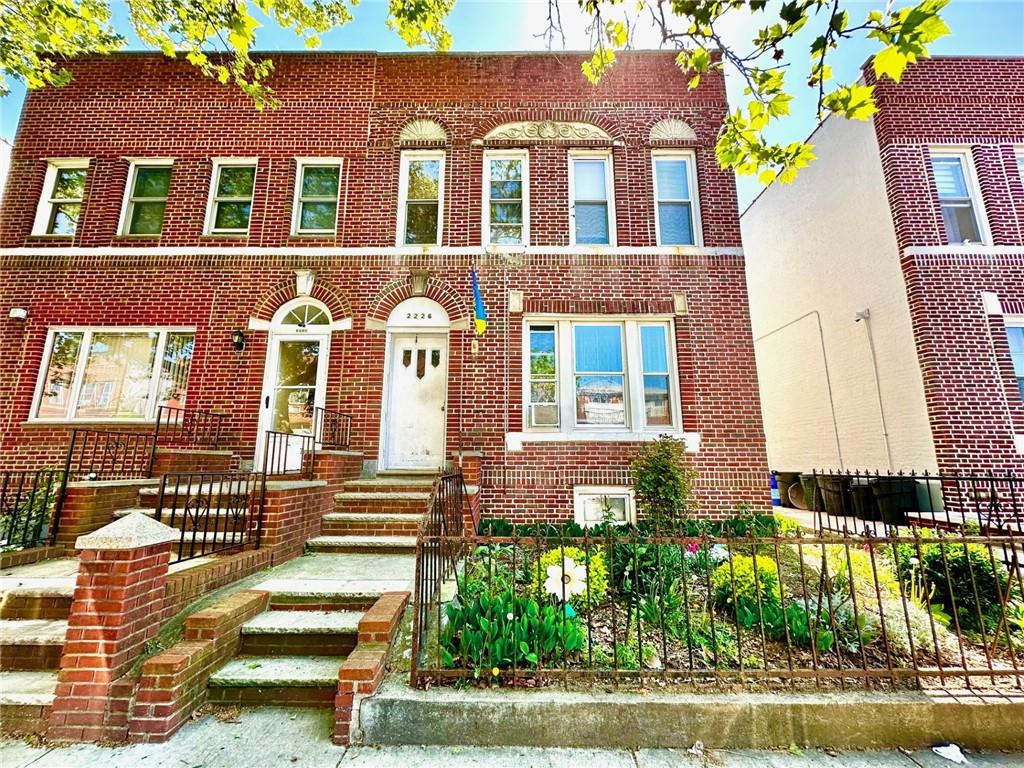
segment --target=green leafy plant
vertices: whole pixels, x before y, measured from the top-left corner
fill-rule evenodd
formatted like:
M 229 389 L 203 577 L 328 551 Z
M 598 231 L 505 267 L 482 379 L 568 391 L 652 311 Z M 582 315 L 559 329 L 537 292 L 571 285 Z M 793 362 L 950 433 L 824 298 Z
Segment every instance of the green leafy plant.
M 532 598 L 516 597 L 509 591 L 493 597 L 483 593 L 464 605 L 458 599 L 446 605 L 446 620 L 439 638 L 442 661 L 445 667 L 471 669 L 477 677 L 485 670 L 519 667 L 553 666 L 580 652 L 586 645 L 585 631 L 578 617 L 570 617 L 562 607 L 550 603 L 540 604 Z
M 730 609 L 738 616 L 752 614 L 757 617 L 766 606 L 780 606 L 782 595 L 777 565 L 774 560 L 762 555 L 751 556 L 739 554 L 733 554 L 729 561 L 723 563 L 716 568 L 711 577 L 712 597 L 718 607 Z
M 632 604 L 636 604 L 646 595 L 664 593 L 681 572 L 683 555 L 680 546 L 672 544 L 651 544 L 639 540 L 635 543 L 621 543 L 612 545 L 612 567 L 613 581 L 619 592 Z
M 464 571 L 459 584 L 460 594 L 471 598 L 485 592 L 493 597 L 505 591 L 514 591 L 516 577 L 512 569 L 512 548 L 508 546 L 491 545 L 477 547 L 466 561 Z
M 637 508 L 656 529 L 667 530 L 675 529 L 693 513 L 692 489 L 696 474 L 686 454 L 684 441 L 664 436 L 644 446 L 631 464 L 631 470 Z
M 991 632 L 999 625 L 1001 597 L 1007 591 L 1008 573 L 1004 564 L 995 558 L 985 545 L 972 543 L 964 544 L 937 542 L 924 548 L 921 565 L 931 590 L 931 602 L 941 604 L 945 613 L 956 616 L 961 629 L 978 632 L 983 626 Z

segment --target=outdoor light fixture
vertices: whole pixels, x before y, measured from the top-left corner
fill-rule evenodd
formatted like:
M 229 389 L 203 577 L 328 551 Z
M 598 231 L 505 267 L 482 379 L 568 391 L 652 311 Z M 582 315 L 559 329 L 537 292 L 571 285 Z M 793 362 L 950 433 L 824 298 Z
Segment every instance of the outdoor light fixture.
M 242 330 L 235 330 L 232 334 L 232 341 L 235 351 L 242 351 L 245 347 L 245 336 Z

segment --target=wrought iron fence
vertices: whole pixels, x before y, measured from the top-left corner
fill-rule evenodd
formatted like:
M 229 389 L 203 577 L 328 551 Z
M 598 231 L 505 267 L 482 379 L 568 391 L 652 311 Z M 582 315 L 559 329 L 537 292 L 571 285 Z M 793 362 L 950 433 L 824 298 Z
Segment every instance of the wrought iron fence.
M 466 490 L 461 470 L 445 471 L 435 479 L 420 528 L 417 545 L 413 626 L 413 657 L 417 658 L 426 644 L 424 639 L 431 625 L 431 613 L 436 610 L 440 618 L 442 584 L 451 578 L 464 554 L 461 538 L 465 531 L 464 514 Z M 414 663 L 412 676 L 415 682 L 416 667 Z
M 313 432 L 322 448 L 328 450 L 347 450 L 350 446 L 352 422 L 352 417 L 348 414 L 342 412 L 329 410 L 321 407 L 314 407 L 314 427 Z
M 818 470 L 802 478 L 801 491 L 807 507 L 814 511 L 818 530 L 843 533 L 876 535 L 893 526 L 918 526 L 939 529 L 976 531 L 986 535 L 1021 535 L 1024 531 L 1024 479 L 1013 475 L 995 476 L 948 475 L 924 473 L 907 473 L 883 474 L 876 472 Z
M 158 406 L 154 433 L 154 445 L 150 463 L 150 472 L 155 459 L 157 446 L 167 446 L 188 449 L 215 449 L 219 447 L 222 429 L 225 415 L 206 411 L 165 406 Z
M 313 434 L 302 434 L 267 431 L 265 437 L 262 471 L 264 475 L 298 475 L 312 479 L 315 457 L 315 440 Z
M 180 561 L 241 548 L 252 542 L 258 549 L 262 525 L 262 512 L 264 504 L 265 476 L 254 472 L 199 472 L 166 474 L 162 477 L 154 519 L 180 531 L 175 560 Z
M 450 535 L 426 526 L 419 539 L 411 682 L 419 686 L 458 681 L 478 685 L 539 686 L 579 681 L 697 687 L 888 690 L 949 685 L 1021 689 L 1024 678 L 1024 539 L 1012 536 L 977 536 L 915 529 L 912 535 L 856 538 L 848 535 L 803 535 L 786 525 L 787 535 L 735 537 L 657 535 L 608 526 L 593 536 L 531 535 L 519 527 L 508 537 Z M 436 588 L 444 567 L 430 564 L 431 550 L 458 553 L 455 594 L 446 602 Z
M 0 551 L 10 551 L 43 545 L 53 529 L 55 508 L 62 484 L 63 472 L 52 469 L 0 471 Z

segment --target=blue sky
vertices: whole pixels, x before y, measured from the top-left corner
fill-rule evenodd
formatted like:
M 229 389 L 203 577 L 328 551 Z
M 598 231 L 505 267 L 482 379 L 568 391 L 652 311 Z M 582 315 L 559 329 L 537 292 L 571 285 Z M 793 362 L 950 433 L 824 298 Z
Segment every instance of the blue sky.
M 454 39 L 453 49 L 459 51 L 544 50 L 545 43 L 536 36 L 545 26 L 547 0 L 458 0 L 448 24 Z M 934 45 L 935 54 L 992 55 L 1024 55 L 1024 0 L 953 0 L 943 14 L 953 34 Z M 324 36 L 323 50 L 407 50 L 403 42 L 385 26 L 387 0 L 363 0 L 355 9 L 353 22 Z M 792 117 L 770 134 L 773 139 L 791 141 L 807 137 L 816 125 L 815 94 L 800 84 L 807 74 L 806 53 L 814 32 L 810 27 L 789 46 L 794 63 L 792 73 L 787 76 L 796 89 Z M 870 40 L 846 43 L 831 61 L 837 79 L 856 79 L 860 66 L 874 50 Z M 15 82 L 9 95 L 0 100 L 0 136 L 11 140 L 15 133 L 25 89 Z M 562 0 L 567 49 L 587 48 L 589 43 L 575 0 Z M 303 47 L 293 34 L 268 25 L 258 31 L 258 47 L 263 50 L 289 50 Z M 735 46 L 750 40 L 759 18 L 737 13 L 725 27 L 726 39 Z M 884 0 L 846 2 L 852 20 L 859 21 L 871 9 L 884 7 Z M 639 26 L 635 41 L 636 47 L 657 47 L 657 39 L 644 19 Z M 756 195 L 760 187 L 756 180 L 740 178 L 740 209 Z M 731 103 L 737 104 L 742 101 L 742 87 L 735 76 L 729 78 Z M 114 8 L 118 25 L 127 35 L 126 12 L 123 6 Z

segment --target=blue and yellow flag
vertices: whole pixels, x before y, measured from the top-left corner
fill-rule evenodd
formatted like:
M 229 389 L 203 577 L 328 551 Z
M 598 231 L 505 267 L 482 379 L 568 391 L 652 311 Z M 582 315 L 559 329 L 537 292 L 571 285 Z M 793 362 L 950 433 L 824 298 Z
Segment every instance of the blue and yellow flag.
M 485 333 L 487 326 L 487 315 L 482 298 L 475 269 L 471 269 L 471 276 L 474 299 L 474 321 L 476 333 L 481 336 Z

